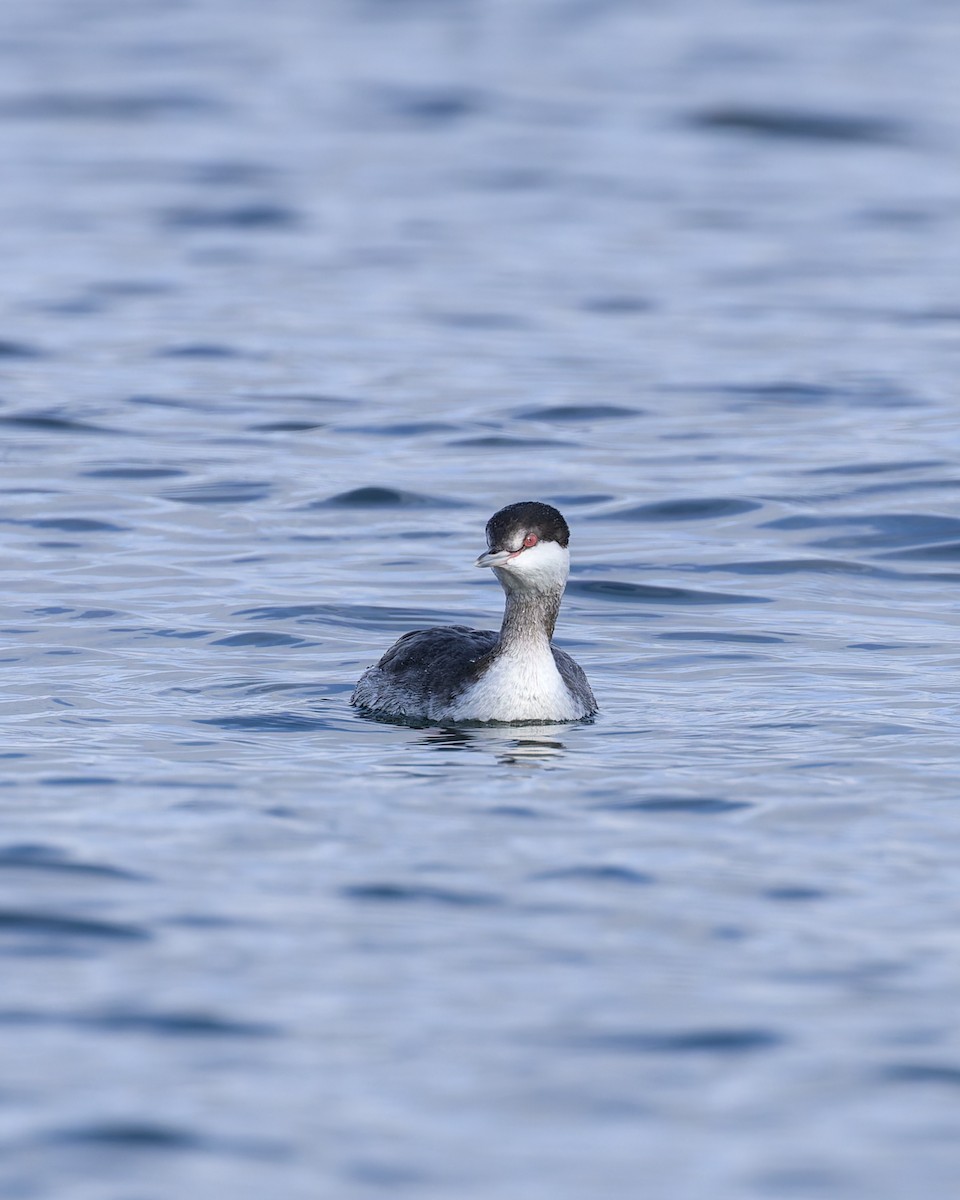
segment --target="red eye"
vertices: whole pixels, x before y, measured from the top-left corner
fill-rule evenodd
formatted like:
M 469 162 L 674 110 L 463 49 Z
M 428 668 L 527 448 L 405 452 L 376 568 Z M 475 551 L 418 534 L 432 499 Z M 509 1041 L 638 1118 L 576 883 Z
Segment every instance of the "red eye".
M 536 534 L 528 534 L 523 541 L 523 546 L 526 548 L 530 548 L 536 545 L 539 540 Z

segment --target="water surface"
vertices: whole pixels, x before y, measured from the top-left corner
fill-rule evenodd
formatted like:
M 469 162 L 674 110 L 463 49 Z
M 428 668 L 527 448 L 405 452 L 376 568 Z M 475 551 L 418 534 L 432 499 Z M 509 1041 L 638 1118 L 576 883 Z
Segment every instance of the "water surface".
M 0 472 L 2 712 L 0 1194 L 109 1200 L 411 1195 L 552 1200 L 669 1194 L 671 1200 L 948 1195 L 958 1164 L 957 609 L 959 563 L 957 37 L 950 6 L 780 3 L 330 3 L 134 5 L 13 0 L 0 19 L 0 298 Z M 574 569 L 557 636 L 589 673 L 602 713 L 579 727 L 414 730 L 359 718 L 347 701 L 360 671 L 403 631 L 436 622 L 497 623 L 500 591 L 472 566 L 491 512 L 524 497 L 556 503 L 571 521 Z

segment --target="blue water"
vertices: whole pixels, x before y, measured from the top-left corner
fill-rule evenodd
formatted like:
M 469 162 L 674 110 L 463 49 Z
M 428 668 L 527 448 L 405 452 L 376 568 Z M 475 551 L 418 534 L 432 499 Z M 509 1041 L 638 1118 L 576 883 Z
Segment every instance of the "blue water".
M 4 739 L 0 754 L 0 1197 L 84 1200 L 367 1200 L 386 1195 L 485 1200 L 891 1198 L 953 1194 L 960 1163 L 958 631 L 960 294 L 960 31 L 952 5 L 781 0 L 353 2 L 7 0 L 0 16 L 0 501 Z M 572 525 L 574 569 L 557 635 L 587 670 L 602 709 L 595 722 L 569 727 L 415 730 L 362 719 L 347 704 L 357 674 L 403 631 L 436 621 L 496 625 L 500 589 L 472 565 L 493 510 L 527 497 L 558 504 Z

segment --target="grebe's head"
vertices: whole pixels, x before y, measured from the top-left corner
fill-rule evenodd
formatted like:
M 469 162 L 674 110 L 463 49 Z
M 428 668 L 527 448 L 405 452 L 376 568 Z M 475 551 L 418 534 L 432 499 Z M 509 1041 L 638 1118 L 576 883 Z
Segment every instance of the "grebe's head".
M 569 571 L 569 527 L 557 508 L 539 502 L 525 501 L 509 505 L 497 512 L 488 522 L 486 528 L 488 551 L 477 559 L 477 567 L 493 567 L 504 589 L 546 591 L 563 588 Z

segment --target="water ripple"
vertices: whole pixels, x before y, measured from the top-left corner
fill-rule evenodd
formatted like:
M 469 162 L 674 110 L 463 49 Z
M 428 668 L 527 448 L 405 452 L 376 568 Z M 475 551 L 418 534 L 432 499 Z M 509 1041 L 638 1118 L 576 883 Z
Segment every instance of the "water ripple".
M 948 561 L 953 562 L 960 558 L 960 541 L 939 542 L 883 552 L 875 557 L 883 559 L 890 559 L 942 561 Z
M 601 804 L 600 808 L 624 812 L 633 811 L 655 813 L 676 813 L 703 816 L 719 815 L 746 809 L 752 807 L 748 802 L 712 797 L 661 796 Z
M 816 558 L 794 558 L 728 562 L 699 566 L 699 570 L 705 572 L 719 572 L 748 575 L 768 575 L 772 576 L 800 574 L 865 576 L 885 579 L 896 578 L 898 573 L 878 567 L 872 564 L 851 560 Z
M 667 500 L 596 515 L 592 519 L 650 521 L 654 522 L 709 520 L 738 515 L 759 509 L 761 505 L 754 501 L 732 498 L 694 498 L 688 499 Z
M 565 404 L 530 408 L 518 411 L 513 415 L 520 419 L 535 421 L 541 420 L 556 423 L 577 423 L 587 421 L 635 418 L 644 415 L 643 410 L 610 404 Z
M 163 497 L 186 504 L 238 504 L 255 502 L 266 497 L 271 489 L 270 484 L 262 481 L 232 480 L 225 480 L 202 484 L 164 489 Z
M 76 860 L 68 857 L 65 852 L 57 847 L 41 843 L 19 843 L 0 848 L 0 872 L 26 872 L 73 876 L 87 876 L 139 882 L 148 879 L 145 875 L 110 865 Z
M 0 338 L 0 359 L 37 359 L 46 357 L 45 353 L 35 346 L 29 343 Z
M 113 1033 L 147 1033 L 164 1037 L 211 1038 L 272 1038 L 282 1033 L 278 1026 L 262 1022 L 239 1021 L 204 1012 L 164 1012 L 140 1011 L 118 1008 L 89 1013 L 52 1012 L 35 1009 L 16 1009 L 0 1010 L 0 1024 L 19 1026 L 59 1026 Z
M 786 1043 L 786 1038 L 777 1032 L 760 1028 L 708 1028 L 675 1033 L 658 1033 L 642 1031 L 605 1031 L 579 1035 L 568 1042 L 580 1049 L 615 1054 L 696 1055 L 705 1054 L 726 1056 L 737 1056 L 779 1048 Z
M 800 140 L 831 143 L 896 144 L 905 140 L 906 129 L 900 120 L 869 114 L 854 114 L 802 109 L 720 106 L 701 110 L 691 115 L 689 121 L 695 127 L 710 131 L 746 133 L 776 140 Z
M 299 646 L 304 644 L 304 639 L 288 634 L 260 631 L 240 633 L 215 640 L 212 644 L 217 645 L 235 647 L 258 647 L 262 648 L 278 646 Z
M 294 210 L 283 205 L 261 202 L 222 207 L 182 206 L 167 210 L 163 215 L 163 221 L 169 227 L 183 229 L 235 229 L 244 231 L 286 229 L 299 223 L 300 217 Z
M 661 633 L 656 635 L 659 640 L 674 641 L 703 641 L 717 643 L 772 644 L 782 644 L 788 639 L 783 636 L 745 633 L 726 631 L 694 630 L 680 630 Z
M 283 1143 L 275 1140 L 247 1138 L 224 1138 L 202 1135 L 188 1129 L 153 1121 L 115 1120 L 60 1127 L 49 1132 L 38 1140 L 45 1146 L 104 1147 L 116 1153 L 148 1152 L 154 1155 L 158 1153 L 200 1153 L 272 1160 L 289 1157 L 290 1149 Z
M 365 902 L 389 904 L 423 904 L 459 908 L 490 907 L 501 903 L 499 897 L 489 894 L 423 885 L 409 885 L 389 883 L 368 883 L 344 886 L 340 893 L 348 899 Z
M 884 1082 L 900 1084 L 929 1084 L 945 1086 L 952 1089 L 960 1087 L 960 1066 L 951 1065 L 907 1062 L 890 1064 L 881 1070 L 880 1077 Z
M 793 515 L 768 522 L 764 527 L 788 531 L 801 530 L 823 530 L 846 527 L 859 527 L 860 531 L 829 538 L 816 539 L 807 544 L 827 548 L 847 548 L 868 550 L 893 546 L 903 547 L 925 543 L 943 542 L 960 536 L 960 518 L 924 513 L 879 513 L 873 514 L 825 515 Z
M 334 726 L 327 720 L 293 712 L 267 712 L 258 714 L 240 715 L 230 715 L 214 718 L 196 719 L 196 724 L 213 726 L 228 731 L 243 731 L 255 733 L 268 733 L 272 732 L 289 733 L 313 732 L 332 729 Z
M 397 606 L 385 607 L 370 605 L 336 604 L 303 604 L 299 605 L 272 605 L 240 610 L 232 615 L 239 617 L 247 617 L 253 620 L 294 620 L 302 624 L 328 623 L 369 628 L 387 629 L 423 627 L 452 622 L 454 614 L 438 610 L 405 608 Z
M 102 467 L 82 472 L 85 477 L 92 478 L 117 479 L 156 479 L 183 476 L 186 472 L 181 468 L 168 467 L 152 465 L 140 466 L 130 465 Z
M 138 122 L 195 116 L 221 111 L 225 106 L 222 100 L 207 93 L 178 89 L 137 92 L 51 91 L 9 99 L 0 104 L 0 113 L 7 118 L 61 122 L 65 120 L 98 122 L 105 121 Z
M 527 878 L 533 881 L 574 881 L 621 884 L 634 886 L 651 884 L 655 880 L 649 873 L 622 866 L 611 864 L 603 864 L 595 865 L 581 865 L 555 868 L 534 873 Z
M 6 524 L 21 524 L 37 529 L 51 529 L 67 533 L 108 532 L 120 532 L 128 528 L 114 523 L 92 518 L 76 517 L 53 517 L 22 520 L 7 519 Z
M 608 600 L 630 603 L 680 605 L 752 604 L 769 602 L 769 597 L 741 594 L 720 593 L 675 587 L 641 584 L 612 580 L 585 580 L 575 579 L 568 584 L 567 590 L 574 594 Z
M 309 507 L 316 508 L 331 506 L 338 507 L 369 508 L 445 507 L 452 503 L 447 500 L 384 486 L 368 485 L 337 494 L 325 500 L 311 502 Z
M 117 434 L 122 431 L 65 416 L 55 411 L 28 411 L 24 412 L 0 415 L 0 425 L 17 428 L 30 429 L 40 432 L 89 434 Z
M 139 941 L 151 939 L 152 934 L 144 928 L 131 924 L 24 910 L 0 909 L 0 932 L 32 934 L 61 938 L 84 938 L 126 941 Z

